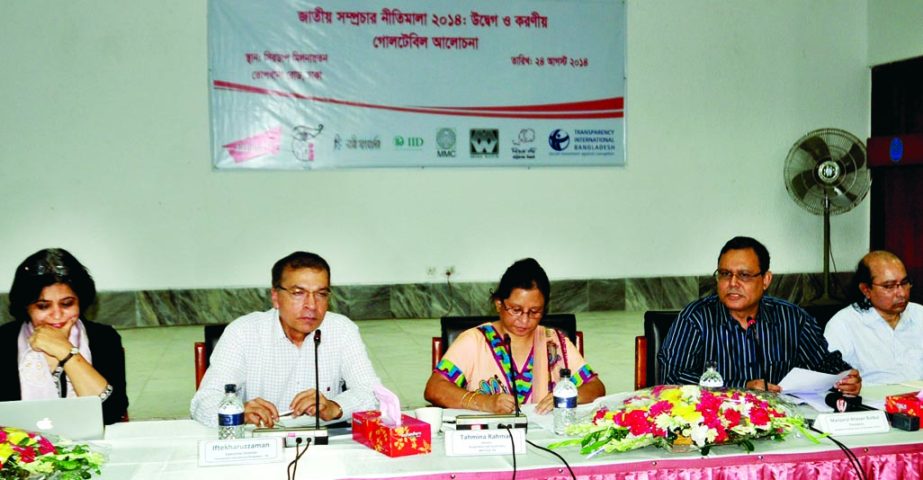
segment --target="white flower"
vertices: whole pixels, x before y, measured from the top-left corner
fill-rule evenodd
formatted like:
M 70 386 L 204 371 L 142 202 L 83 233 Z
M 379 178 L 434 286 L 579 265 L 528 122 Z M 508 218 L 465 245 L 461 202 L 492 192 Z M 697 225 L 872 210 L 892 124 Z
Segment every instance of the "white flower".
M 701 393 L 701 388 L 696 385 L 685 385 L 680 388 L 683 398 L 692 402 L 692 403 L 696 403 L 699 401 Z
M 694 425 L 691 429 L 691 433 L 690 437 L 697 446 L 702 447 L 709 441 L 709 428 L 706 426 L 701 424 L 699 425 Z M 713 441 L 715 437 L 715 433 L 711 431 L 711 441 Z

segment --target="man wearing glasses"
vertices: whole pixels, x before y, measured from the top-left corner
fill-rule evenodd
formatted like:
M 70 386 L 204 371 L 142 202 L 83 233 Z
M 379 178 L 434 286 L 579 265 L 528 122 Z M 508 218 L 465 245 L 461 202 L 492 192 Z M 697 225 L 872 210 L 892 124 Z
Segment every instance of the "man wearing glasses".
M 854 302 L 834 315 L 826 327 L 825 335 L 829 343 L 829 348 L 839 350 L 847 361 L 861 370 L 866 381 L 875 384 L 891 384 L 911 380 L 923 379 L 923 305 L 909 302 L 912 283 L 901 260 L 895 254 L 885 251 L 873 251 L 864 256 L 859 262 L 853 280 Z
M 237 319 L 226 327 L 210 359 L 210 365 L 191 403 L 190 411 L 193 418 L 202 424 L 217 426 L 217 408 L 223 398 L 225 384 L 236 384 L 243 393 L 245 423 L 271 427 L 282 416 L 313 415 L 324 421 L 350 417 L 352 412 L 373 409 L 377 404 L 371 389 L 379 383 L 356 325 L 345 316 L 327 311 L 330 295 L 330 267 L 321 256 L 307 252 L 295 252 L 273 265 L 271 300 L 274 308 L 264 312 L 254 312 Z M 315 347 L 319 357 L 319 408 L 315 408 Z M 322 338 L 316 334 L 322 330 Z
M 849 375 L 834 386 L 846 395 L 857 395 L 862 387 L 858 372 L 843 360 L 839 352 L 828 352 L 827 343 L 815 319 L 799 307 L 786 301 L 765 295 L 772 281 L 769 265 L 770 258 L 767 248 L 754 238 L 738 236 L 728 241 L 720 251 L 716 272 L 717 294 L 700 299 L 686 306 L 671 327 L 658 354 L 665 384 L 697 384 L 707 364 L 713 365 L 722 376 L 726 387 L 781 391 L 778 384 L 791 369 L 796 367 L 833 374 L 849 370 Z

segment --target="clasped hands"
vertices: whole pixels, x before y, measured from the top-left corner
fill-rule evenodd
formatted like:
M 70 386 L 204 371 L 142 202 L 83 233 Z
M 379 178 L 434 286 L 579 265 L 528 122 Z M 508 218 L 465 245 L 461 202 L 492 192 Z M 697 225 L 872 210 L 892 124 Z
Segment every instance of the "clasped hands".
M 296 395 L 289 406 L 292 412 L 292 417 L 298 417 L 302 415 L 319 416 L 321 420 L 326 421 L 338 419 L 342 416 L 343 412 L 340 405 L 320 394 L 318 404 L 315 406 L 315 389 L 308 389 Z M 260 427 L 272 428 L 279 419 L 280 415 L 278 409 L 270 402 L 258 397 L 245 403 L 244 408 L 245 422 Z

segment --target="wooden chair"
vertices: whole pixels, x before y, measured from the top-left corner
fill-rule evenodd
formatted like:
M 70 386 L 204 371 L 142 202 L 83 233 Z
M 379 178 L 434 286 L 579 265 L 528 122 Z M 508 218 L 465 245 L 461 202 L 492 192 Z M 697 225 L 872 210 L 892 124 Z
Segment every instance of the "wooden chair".
M 434 369 L 448 348 L 461 332 L 484 323 L 496 321 L 500 317 L 495 316 L 446 316 L 441 318 L 441 337 L 432 337 L 431 354 L 431 368 Z M 584 353 L 583 332 L 576 329 L 576 318 L 574 314 L 558 314 L 546 314 L 541 321 L 540 325 L 557 329 L 565 333 L 578 350 L 582 357 Z
M 662 380 L 657 355 L 670 327 L 680 313 L 676 309 L 667 311 L 646 311 L 644 317 L 644 336 L 636 336 L 635 341 L 635 390 L 660 384 Z
M 214 348 L 227 325 L 204 325 L 204 342 L 195 342 L 194 347 L 195 382 L 196 390 L 198 389 L 202 379 L 209 365 L 209 360 Z

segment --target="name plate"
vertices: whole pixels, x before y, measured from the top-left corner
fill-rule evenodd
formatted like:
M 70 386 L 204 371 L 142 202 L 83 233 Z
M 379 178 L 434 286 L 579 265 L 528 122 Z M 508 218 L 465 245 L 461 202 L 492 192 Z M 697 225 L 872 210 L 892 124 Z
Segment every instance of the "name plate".
M 886 433 L 891 429 L 884 411 L 878 410 L 870 410 L 868 411 L 862 411 L 838 413 L 822 413 L 818 415 L 813 425 L 816 429 L 834 436 L 855 435 L 877 433 Z
M 452 430 L 445 432 L 445 452 L 447 456 L 474 456 L 511 455 L 515 444 L 515 454 L 526 454 L 526 429 L 511 429 L 511 433 L 506 430 Z M 512 443 L 510 438 L 512 433 Z
M 199 441 L 199 466 L 218 466 L 252 464 L 281 462 L 284 458 L 282 438 L 278 437 L 260 437 L 256 438 L 232 439 L 204 441 Z

